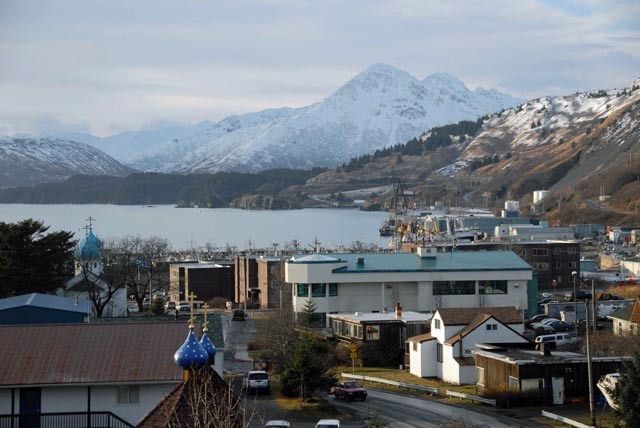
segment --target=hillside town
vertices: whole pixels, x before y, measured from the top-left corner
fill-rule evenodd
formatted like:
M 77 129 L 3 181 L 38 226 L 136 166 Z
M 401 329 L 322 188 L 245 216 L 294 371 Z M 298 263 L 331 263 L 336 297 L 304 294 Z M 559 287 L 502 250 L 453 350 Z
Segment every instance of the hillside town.
M 88 217 L 83 238 L 75 244 L 70 235 L 63 236 L 61 266 L 33 279 L 27 255 L 11 256 L 17 252 L 45 244 L 47 227 L 32 220 L 2 224 L 0 326 L 3 365 L 0 371 L 0 426 L 36 426 L 173 427 L 182 426 L 259 427 L 276 419 L 286 426 L 311 426 L 320 414 L 356 427 L 360 420 L 384 424 L 394 420 L 393 413 L 340 402 L 386 400 L 400 386 L 403 393 L 446 408 L 454 397 L 461 400 L 449 409 L 452 423 L 460 406 L 470 413 L 462 419 L 474 424 L 479 416 L 473 403 L 482 403 L 484 416 L 509 426 L 544 426 L 540 408 L 556 417 L 592 421 L 603 415 L 610 419 L 628 403 L 614 392 L 637 354 L 640 331 L 640 258 L 637 254 L 640 227 L 591 224 L 551 227 L 534 217 L 522 217 L 516 201 L 508 201 L 497 215 L 475 209 L 394 210 L 379 232 L 392 234 L 392 245 L 372 251 L 331 252 L 317 246 L 310 250 L 273 248 L 191 254 L 172 252 L 162 238 L 125 237 L 115 242 L 101 240 L 95 218 Z M 511 408 L 508 418 L 498 409 Z

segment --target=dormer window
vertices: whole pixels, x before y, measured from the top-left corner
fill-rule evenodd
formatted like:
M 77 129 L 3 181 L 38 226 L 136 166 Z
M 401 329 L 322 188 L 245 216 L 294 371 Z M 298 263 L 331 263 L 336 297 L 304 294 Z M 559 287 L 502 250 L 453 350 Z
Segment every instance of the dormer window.
M 435 319 L 434 322 L 434 329 L 440 329 L 441 325 L 441 320 L 439 319 Z

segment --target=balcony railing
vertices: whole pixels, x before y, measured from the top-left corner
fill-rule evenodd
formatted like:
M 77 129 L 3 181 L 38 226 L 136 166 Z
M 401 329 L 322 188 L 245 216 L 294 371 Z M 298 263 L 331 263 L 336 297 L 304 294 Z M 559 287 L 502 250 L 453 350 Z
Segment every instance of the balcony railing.
M 109 412 L 62 412 L 60 413 L 20 414 L 8 415 L 0 415 L 0 428 L 133 428 L 133 426 L 113 413 Z

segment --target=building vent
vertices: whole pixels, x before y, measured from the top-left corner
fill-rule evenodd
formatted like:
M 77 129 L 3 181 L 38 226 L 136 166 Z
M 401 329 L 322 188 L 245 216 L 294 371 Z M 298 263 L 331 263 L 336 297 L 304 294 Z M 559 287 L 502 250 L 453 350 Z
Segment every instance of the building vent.
M 364 257 L 357 257 L 357 265 L 363 266 L 364 264 Z
M 417 248 L 417 253 L 420 258 L 435 258 L 437 253 L 437 248 L 432 246 L 424 247 L 426 246 L 421 246 Z

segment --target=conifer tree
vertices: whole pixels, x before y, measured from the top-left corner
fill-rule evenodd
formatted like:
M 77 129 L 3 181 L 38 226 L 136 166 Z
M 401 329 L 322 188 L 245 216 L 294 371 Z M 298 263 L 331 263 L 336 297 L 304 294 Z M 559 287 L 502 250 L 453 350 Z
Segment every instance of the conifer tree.
M 624 427 L 640 427 L 640 338 L 636 338 L 636 344 L 632 360 L 625 364 L 621 372 L 621 377 L 615 392 L 616 400 L 620 407 L 620 418 L 624 423 Z
M 315 322 L 316 322 L 317 316 L 316 312 L 317 306 L 310 298 L 305 303 L 301 310 L 301 311 L 298 315 L 298 323 L 305 327 L 312 327 Z

